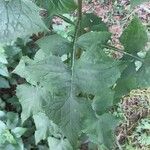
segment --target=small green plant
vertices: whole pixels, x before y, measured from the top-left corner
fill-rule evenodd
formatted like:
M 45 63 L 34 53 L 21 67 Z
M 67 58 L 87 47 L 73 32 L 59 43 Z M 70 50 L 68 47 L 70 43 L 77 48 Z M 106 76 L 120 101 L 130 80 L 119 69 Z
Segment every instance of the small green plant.
M 47 139 L 46 148 L 48 146 L 50 150 L 77 150 L 82 143 L 94 144 L 93 149 L 111 150 L 116 148 L 114 130 L 118 124 L 118 120 L 111 112 L 111 108 L 119 101 L 122 96 L 130 92 L 130 90 L 140 88 L 145 88 L 150 86 L 150 72 L 149 51 L 144 58 L 138 56 L 138 52 L 143 51 L 148 41 L 148 38 L 146 29 L 138 17 L 135 16 L 128 26 L 123 32 L 120 38 L 120 41 L 124 47 L 124 51 L 109 44 L 111 40 L 111 33 L 109 33 L 107 25 L 94 14 L 82 14 L 82 0 L 78 0 L 77 3 L 73 0 L 36 0 L 33 2 L 29 0 L 0 0 L 0 7 L 1 8 L 0 15 L 0 31 L 0 42 L 5 44 L 13 40 L 15 41 L 18 37 L 23 38 L 28 37 L 39 32 L 43 32 L 43 36 L 34 43 L 38 45 L 39 49 L 33 58 L 29 56 L 24 55 L 12 73 L 17 75 L 27 80 L 22 83 L 17 85 L 16 94 L 22 107 L 21 117 L 21 121 L 23 125 L 30 119 L 34 122 L 36 128 L 34 133 L 36 146 Z M 54 26 L 47 27 L 39 14 L 41 10 L 39 7 L 43 8 L 47 14 L 47 19 L 51 20 L 56 16 L 71 24 L 71 34 L 67 36 L 64 34 L 56 34 L 57 30 L 52 29 Z M 7 138 L 3 132 L 0 138 L 12 144 L 16 140 L 8 129 L 5 123 L 1 121 L 0 131 L 7 130 Z M 123 57 L 119 59 L 114 58 L 109 55 L 111 51 L 117 51 L 123 53 Z M 77 15 L 75 20 L 71 20 L 63 14 L 74 12 L 77 8 Z M 7 63 L 3 48 L 0 48 L 0 64 L 3 57 L 3 67 Z M 135 61 L 140 61 L 142 65 L 137 71 Z M 22 149 L 27 146 L 22 143 Z M 84 138 L 83 142 L 80 141 Z

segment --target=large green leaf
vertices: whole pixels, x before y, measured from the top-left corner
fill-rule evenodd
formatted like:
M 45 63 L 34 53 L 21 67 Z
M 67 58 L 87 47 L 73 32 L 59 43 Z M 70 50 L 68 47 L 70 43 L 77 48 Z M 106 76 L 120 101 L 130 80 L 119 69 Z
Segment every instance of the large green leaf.
M 44 88 L 41 88 L 37 86 L 38 87 L 27 85 L 29 84 L 23 84 L 25 85 L 20 85 L 17 87 L 17 91 L 16 92 L 18 93 L 16 93 L 22 106 L 22 111 L 21 116 L 22 122 L 23 122 L 31 116 L 36 114 L 40 112 L 44 112 L 44 108 L 45 109 L 49 107 L 50 95 Z
M 87 134 L 91 142 L 92 142 L 98 145 L 99 149 L 113 149 L 114 135 L 113 133 L 118 123 L 118 122 L 115 118 L 115 117 L 110 114 L 106 114 L 108 113 L 104 114 L 98 117 L 99 118 L 87 119 L 85 122 L 85 129 L 82 131 Z
M 116 80 L 120 77 L 120 71 L 119 67 L 120 63 L 118 61 L 114 60 L 106 55 L 99 44 L 106 44 L 111 35 L 106 32 L 94 32 L 87 35 L 88 41 L 94 46 L 87 47 L 85 42 L 81 42 L 82 37 L 86 40 L 85 36 L 80 37 L 76 44 L 79 46 L 86 48 L 86 52 L 81 56 L 79 60 L 73 60 L 72 66 L 67 65 L 63 63 L 59 57 L 53 56 L 45 56 L 41 50 L 38 52 L 33 60 L 26 57 L 23 57 L 14 72 L 25 78 L 31 85 L 36 85 L 26 89 L 27 85 L 23 88 L 18 87 L 20 95 L 17 94 L 20 99 L 23 109 L 29 110 L 25 115 L 28 117 L 33 114 L 37 112 L 35 108 L 39 108 L 36 105 L 32 106 L 35 102 L 37 105 L 37 100 L 32 99 L 28 98 L 31 97 L 34 92 L 37 96 L 33 96 L 42 103 L 41 96 L 41 87 L 45 88 L 50 91 L 52 96 L 49 102 L 49 107 L 44 108 L 46 115 L 51 119 L 62 129 L 63 133 L 68 139 L 70 143 L 74 146 L 76 145 L 79 135 L 81 131 L 81 126 L 82 106 L 80 103 L 82 98 L 79 96 L 81 92 L 86 92 L 89 94 L 94 94 L 96 93 L 98 97 L 99 94 L 115 84 Z M 25 99 L 30 99 L 32 102 L 28 108 L 23 102 L 25 102 L 24 98 Z M 92 37 L 96 36 L 96 40 L 92 43 Z M 47 98 L 42 95 L 42 99 Z M 90 34 L 93 36 L 90 38 Z M 41 53 L 41 58 L 39 57 Z M 40 107 L 38 111 L 41 109 Z M 94 47 L 94 49 L 91 48 Z
M 55 150 L 53 149 L 58 150 L 73 150 L 72 146 L 70 144 L 67 139 L 60 139 L 60 140 L 53 137 L 49 137 L 48 140 L 49 149 L 51 150 Z
M 76 5 L 74 0 L 45 0 L 43 3 L 43 0 L 36 0 L 36 3 L 41 7 L 47 9 L 47 10 L 49 13 L 51 15 L 59 13 L 67 13 L 71 11 L 76 9 L 77 7 L 77 5 Z
M 145 2 L 149 2 L 149 0 L 132 0 L 130 1 L 131 7 L 134 7 L 141 4 Z
M 62 56 L 63 54 L 67 54 L 67 53 L 71 52 L 72 49 L 71 46 L 70 42 L 66 39 L 56 34 L 55 35 L 51 35 L 43 38 L 37 41 L 37 43 L 40 47 L 46 54 L 50 55 L 51 52 L 53 55 Z
M 49 101 L 49 109 L 44 108 L 46 109 L 48 113 L 47 113 L 54 122 L 59 125 L 64 132 L 64 133 L 67 137 L 72 143 L 76 143 L 78 135 L 80 123 L 79 114 L 79 106 L 77 101 L 75 99 L 74 92 L 75 91 L 70 89 L 72 85 L 70 75 L 65 65 L 61 62 L 60 58 L 53 56 L 48 57 L 42 60 L 30 60 L 29 58 L 23 57 L 19 64 L 15 70 L 14 72 L 27 79 L 27 81 L 35 85 L 39 84 L 42 86 L 46 87 L 54 94 L 53 99 Z M 34 103 L 38 104 L 36 99 L 32 99 L 32 104 L 29 105 L 32 106 L 27 108 L 27 104 L 24 100 L 24 99 L 28 100 L 32 93 L 35 93 L 35 98 L 37 98 L 41 103 L 40 97 L 41 97 L 40 93 L 36 88 L 32 87 L 28 88 L 30 89 L 20 89 L 17 95 L 20 99 L 23 109 L 24 110 L 22 114 L 24 119 L 25 118 L 29 117 L 33 112 L 37 113 L 41 108 L 34 105 Z M 27 95 L 26 92 L 30 92 Z M 33 90 L 33 92 L 30 91 Z
M 105 45 L 110 38 L 110 33 L 106 32 L 90 32 L 81 36 L 77 41 L 77 46 L 78 46 L 86 50 L 86 51 L 81 57 L 75 64 L 75 68 L 76 72 L 75 71 L 76 79 L 75 77 L 76 83 L 79 83 L 79 88 L 85 92 L 86 92 L 94 94 L 99 93 L 103 90 L 107 89 L 107 88 L 112 86 L 120 76 L 120 70 L 119 68 L 120 62 L 113 59 L 109 57 L 103 52 L 102 45 Z
M 146 30 L 144 26 L 143 27 L 141 20 L 136 17 L 135 17 L 128 26 L 123 32 L 120 38 L 120 40 L 123 45 L 125 49 L 125 51 L 129 52 L 130 53 L 135 53 L 140 51 L 143 50 L 146 45 L 147 41 L 148 43 L 148 38 Z
M 47 30 L 46 26 L 45 26 L 40 17 L 39 14 L 40 9 L 33 3 L 29 0 L 10 0 L 12 1 L 1 0 L 0 3 L 0 26 L 1 30 L 0 35 L 0 42 L 7 42 L 11 40 L 15 40 L 18 37 L 22 37 L 28 35 L 32 35 L 30 34 L 36 33 L 40 31 Z

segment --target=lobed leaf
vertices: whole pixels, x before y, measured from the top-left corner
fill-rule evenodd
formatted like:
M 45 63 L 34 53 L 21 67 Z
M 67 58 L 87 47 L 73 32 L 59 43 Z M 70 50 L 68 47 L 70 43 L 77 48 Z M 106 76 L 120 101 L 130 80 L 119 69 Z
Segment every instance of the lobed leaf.
M 51 91 L 53 96 L 52 99 L 48 99 L 49 107 L 44 109 L 47 113 L 47 114 L 55 123 L 59 125 L 64 132 L 65 134 L 72 143 L 76 143 L 77 137 L 79 130 L 80 123 L 79 116 L 79 111 L 78 113 L 79 106 L 74 96 L 73 91 L 70 92 L 71 82 L 70 75 L 65 66 L 60 60 L 60 58 L 53 56 L 49 56 L 51 57 L 46 58 L 43 60 L 31 60 L 24 58 L 22 59 L 17 67 L 14 72 L 27 79 L 27 81 L 35 85 L 40 84 L 38 85 L 43 86 L 45 87 Z M 40 93 L 41 89 L 41 88 L 36 89 L 36 87 L 30 87 L 26 85 L 21 88 L 18 87 L 17 94 L 18 98 L 20 98 L 20 101 L 22 105 L 24 111 L 22 113 L 22 119 L 23 121 L 33 114 L 35 114 L 43 109 L 41 107 L 41 104 L 42 103 L 41 98 L 46 99 L 46 95 L 40 95 L 43 93 Z M 35 95 L 35 99 L 31 99 L 30 106 L 32 107 L 28 107 L 28 109 L 25 101 L 29 102 L 30 98 L 30 96 L 34 93 Z M 34 104 L 35 102 L 37 105 L 36 107 Z M 38 99 L 38 104 L 36 99 Z
M 87 92 L 87 94 L 95 94 L 100 97 L 100 91 L 102 92 L 108 89 L 114 85 L 116 81 L 120 76 L 119 61 L 114 60 L 106 55 L 103 51 L 100 45 L 102 44 L 106 44 L 110 37 L 110 34 L 106 32 L 92 32 L 87 35 L 87 40 L 85 35 L 81 36 L 77 42 L 77 45 L 85 48 L 86 52 L 77 60 L 73 60 L 73 64 L 71 68 L 62 62 L 60 58 L 56 56 L 48 56 L 48 57 L 43 54 L 44 50 L 38 52 L 33 60 L 26 57 L 23 57 L 19 64 L 16 68 L 14 72 L 25 78 L 28 82 L 35 86 L 24 85 L 17 87 L 17 94 L 23 108 L 22 116 L 22 120 L 26 120 L 30 116 L 34 115 L 43 110 L 42 103 L 47 104 L 48 108 L 45 106 L 44 111 L 48 117 L 54 121 L 61 129 L 67 138 L 74 148 L 76 148 L 77 141 L 79 136 L 81 132 L 81 127 L 82 105 L 80 105 L 82 98 L 78 96 L 82 92 Z M 42 92 L 45 88 L 49 91 L 51 95 L 47 95 Z M 28 103 L 29 99 L 31 101 L 30 107 L 27 107 L 26 102 Z M 87 41 L 92 43 L 89 47 L 85 45 Z M 106 109 L 109 107 L 107 103 L 102 104 Z M 94 36 L 96 36 L 94 42 L 92 42 Z M 39 140 L 45 137 L 45 133 Z M 110 106 L 112 103 L 110 99 Z M 54 46 L 58 43 L 55 42 Z M 82 38 L 84 42 L 82 44 Z M 42 57 L 40 59 L 40 53 Z
M 51 98 L 49 93 L 43 88 L 37 86 L 37 87 L 26 84 L 22 85 L 19 85 L 17 88 L 17 92 L 16 90 L 17 94 L 16 92 L 18 99 L 19 97 L 19 102 L 21 103 L 22 107 L 22 111 L 21 116 L 22 122 L 23 122 L 29 118 L 30 116 L 38 114 L 40 112 L 44 112 L 45 109 L 49 107 L 49 102 Z
M 64 65 L 59 57 L 53 56 L 46 57 L 42 59 L 36 55 L 35 58 L 35 60 L 30 59 L 27 57 L 22 57 L 22 58 L 19 64 L 14 71 L 14 73 L 15 73 L 26 79 L 28 82 L 34 85 L 38 85 L 40 83 L 41 86 L 44 86 L 52 92 L 55 91 L 55 92 L 59 90 L 60 89 L 68 87 L 67 84 L 68 83 L 70 79 L 70 75 L 67 70 L 67 67 Z
M 57 126 L 50 120 L 49 119 L 45 114 L 46 113 L 41 113 L 41 112 L 37 114 L 36 114 L 33 116 L 34 122 L 36 126 L 35 137 L 36 144 L 38 144 L 41 140 L 45 140 L 48 136 L 52 135 L 55 136 L 60 132 Z
M 98 145 L 99 149 L 113 149 L 114 135 L 113 133 L 118 123 L 118 122 L 115 118 L 115 117 L 110 114 L 105 113 L 105 114 L 102 115 L 96 118 L 90 119 L 85 121 L 85 129 L 82 131 L 87 134 L 91 142 L 92 142 Z
M 140 51 L 143 50 L 146 45 L 147 41 L 148 43 L 148 38 L 146 30 L 141 21 L 136 17 L 130 22 L 130 24 L 128 26 L 123 32 L 120 38 L 120 40 L 124 47 L 125 51 L 130 52 L 128 53 L 132 53 L 136 54 L 135 53 Z

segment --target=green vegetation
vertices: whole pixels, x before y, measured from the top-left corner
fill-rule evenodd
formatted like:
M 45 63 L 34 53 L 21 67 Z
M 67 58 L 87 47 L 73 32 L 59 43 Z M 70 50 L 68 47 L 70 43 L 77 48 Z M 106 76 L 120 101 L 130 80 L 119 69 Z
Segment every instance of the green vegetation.
M 82 0 L 33 0 L 1 0 L 0 3 L 0 97 L 0 149 L 7 150 L 67 150 L 76 150 L 80 149 L 81 145 L 88 145 L 88 149 L 95 150 L 112 150 L 124 148 L 124 145 L 119 144 L 115 132 L 121 121 L 120 115 L 126 112 L 114 112 L 116 108 L 123 96 L 128 94 L 134 89 L 144 89 L 150 87 L 150 70 L 149 51 L 145 51 L 145 47 L 148 42 L 147 28 L 143 25 L 141 19 L 134 15 L 132 20 L 128 22 L 119 40 L 124 48 L 119 49 L 111 44 L 111 33 L 109 32 L 107 24 L 95 15 L 91 13 L 82 14 Z M 141 145 L 150 145 L 148 131 L 150 127 L 149 119 L 147 115 L 146 118 L 142 119 L 135 131 L 134 136 L 139 135 L 137 139 Z M 114 51 L 122 54 L 122 58 L 115 58 L 111 55 Z M 144 1 L 131 0 L 132 8 Z M 59 18 L 63 23 L 59 27 L 54 22 Z M 125 143 L 126 147 L 134 147 L 134 144 L 130 144 Z

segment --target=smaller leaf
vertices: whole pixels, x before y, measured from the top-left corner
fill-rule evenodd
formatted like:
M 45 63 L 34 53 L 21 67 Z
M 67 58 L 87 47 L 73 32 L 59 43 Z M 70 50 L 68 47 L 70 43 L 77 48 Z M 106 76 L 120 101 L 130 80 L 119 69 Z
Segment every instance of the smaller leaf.
M 106 114 L 108 113 L 102 115 L 97 118 L 93 118 L 88 120 L 88 118 L 85 122 L 85 130 L 84 128 L 83 132 L 86 133 L 89 138 L 90 141 L 96 144 L 97 144 L 100 149 L 113 149 L 114 137 L 114 131 L 118 123 L 118 122 L 115 118 L 115 117 L 110 114 Z
M 148 43 L 148 38 L 146 30 L 141 21 L 136 16 L 130 23 L 128 26 L 123 32 L 120 38 L 120 40 L 123 45 L 125 49 L 125 51 L 129 52 L 130 53 L 136 53 L 142 50 L 143 50 L 146 45 L 147 41 Z
M 25 128 L 19 127 L 17 127 L 13 129 L 10 131 L 14 134 L 15 134 L 16 137 L 19 138 L 25 133 L 27 129 Z
M 49 119 L 44 113 L 39 113 L 35 115 L 34 114 L 33 118 L 36 126 L 35 137 L 36 144 L 40 142 L 41 140 L 45 140 L 47 137 L 51 135 L 56 136 L 57 133 L 58 135 L 59 130 L 57 126 L 50 120 Z
M 132 62 L 133 63 L 128 63 L 127 67 L 126 67 L 122 73 L 120 78 L 117 80 L 115 88 L 114 89 L 115 91 L 114 100 L 115 98 L 114 103 L 115 103 L 120 101 L 121 97 L 129 93 L 132 89 L 136 89 L 137 87 L 136 71 L 136 67 L 134 63 Z
M 43 108 L 43 106 L 45 110 L 47 106 L 48 107 L 49 107 L 49 103 L 50 97 L 49 93 L 47 93 L 45 89 L 37 86 L 38 87 L 31 86 L 27 84 L 23 84 L 25 85 L 19 85 L 17 88 L 17 97 L 18 97 L 20 102 L 22 106 L 22 112 L 21 116 L 22 122 L 23 122 L 31 116 L 40 113 L 38 112 L 42 112 L 44 111 Z
M 20 62 L 13 72 L 28 80 L 26 81 L 33 85 L 37 85 L 40 83 L 41 86 L 43 86 L 52 91 L 55 90 L 57 90 L 61 88 L 66 88 L 66 84 L 64 83 L 68 82 L 70 75 L 68 72 L 66 65 L 62 62 L 60 57 L 53 56 L 49 56 L 44 58 L 42 54 L 43 59 L 36 55 L 35 58 L 35 60 L 33 60 L 27 57 L 22 57 L 22 58 Z
M 110 89 L 106 90 L 107 89 L 100 91 L 98 96 L 97 94 L 94 98 L 92 106 L 95 111 L 98 115 L 100 115 L 107 112 L 109 108 L 113 105 L 113 101 L 114 91 L 113 93 Z
M 0 76 L 0 88 L 10 88 L 9 82 L 4 78 Z

